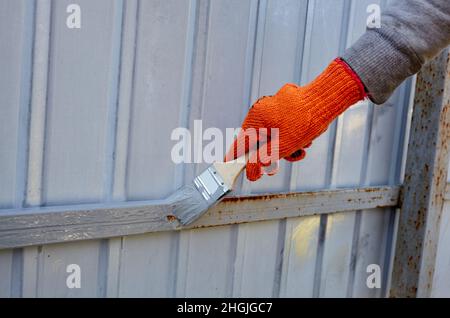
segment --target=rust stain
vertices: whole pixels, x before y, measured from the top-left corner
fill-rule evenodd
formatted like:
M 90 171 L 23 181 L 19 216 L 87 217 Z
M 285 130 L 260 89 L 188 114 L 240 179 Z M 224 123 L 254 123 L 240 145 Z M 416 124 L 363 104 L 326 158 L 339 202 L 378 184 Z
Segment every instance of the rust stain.
M 167 215 L 166 217 L 169 222 L 173 222 L 177 220 L 177 218 L 175 216 L 171 215 Z
M 257 201 L 266 201 L 276 199 L 285 199 L 297 195 L 297 193 L 285 193 L 281 194 L 272 194 L 264 195 L 252 196 L 238 197 L 240 196 L 234 197 L 229 197 L 225 198 L 222 202 L 227 203 L 246 202 Z M 302 193 L 302 195 L 306 194 L 308 193 Z
M 222 224 L 217 225 L 215 224 L 205 224 L 193 226 L 192 228 L 196 229 L 200 229 L 214 227 L 224 226 L 235 225 L 240 224 L 238 225 L 244 224 L 251 223 L 251 221 L 229 221 L 229 222 Z
M 316 191 L 314 192 L 301 192 L 285 193 L 267 194 L 247 196 L 239 196 L 227 197 L 222 200 L 223 203 L 238 203 L 242 202 L 263 201 L 269 201 L 275 199 L 286 199 L 299 196 L 304 197 L 318 197 L 316 196 L 324 197 L 334 194 L 332 193 L 321 193 L 321 191 Z M 371 193 L 380 191 L 380 187 L 372 187 L 370 188 L 366 188 L 358 189 L 357 193 Z M 368 203 L 372 200 L 377 200 L 382 198 L 382 196 L 374 196 L 369 199 Z M 343 192 L 350 189 L 340 189 L 342 190 L 331 191 L 336 193 Z M 354 200 L 362 201 L 364 198 L 355 198 Z M 347 202 L 349 202 L 353 199 L 351 199 Z
M 365 188 L 364 187 L 363 192 L 367 193 L 376 192 L 380 189 L 374 188 Z

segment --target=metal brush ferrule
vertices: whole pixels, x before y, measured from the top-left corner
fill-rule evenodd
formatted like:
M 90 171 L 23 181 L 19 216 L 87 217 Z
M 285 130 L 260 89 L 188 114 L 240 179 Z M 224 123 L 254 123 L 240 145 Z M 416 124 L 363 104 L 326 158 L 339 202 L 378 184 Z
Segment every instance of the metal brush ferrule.
M 194 179 L 194 183 L 197 188 L 207 202 L 215 202 L 231 190 L 225 183 L 221 176 L 214 167 L 215 166 L 211 166 Z

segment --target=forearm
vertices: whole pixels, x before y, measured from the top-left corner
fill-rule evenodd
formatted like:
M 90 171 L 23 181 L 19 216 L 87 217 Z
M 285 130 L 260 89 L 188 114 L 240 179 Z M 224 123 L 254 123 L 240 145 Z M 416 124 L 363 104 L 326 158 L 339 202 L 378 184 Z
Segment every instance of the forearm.
M 450 44 L 450 0 L 398 0 L 381 15 L 381 28 L 368 29 L 360 39 L 342 55 L 342 59 L 355 71 L 363 82 L 372 101 L 378 104 L 385 102 L 395 89 L 399 85 L 408 77 L 418 72 L 423 64 L 436 55 L 443 49 Z

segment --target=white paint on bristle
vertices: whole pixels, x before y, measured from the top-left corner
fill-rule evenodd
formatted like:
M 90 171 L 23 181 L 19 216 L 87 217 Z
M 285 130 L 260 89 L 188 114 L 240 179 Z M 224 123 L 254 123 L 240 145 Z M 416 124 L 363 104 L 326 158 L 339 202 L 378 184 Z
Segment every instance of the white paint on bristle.
M 170 214 L 176 217 L 182 225 L 188 224 L 203 215 L 210 206 L 201 194 L 193 184 L 184 186 L 171 195 L 167 200 Z

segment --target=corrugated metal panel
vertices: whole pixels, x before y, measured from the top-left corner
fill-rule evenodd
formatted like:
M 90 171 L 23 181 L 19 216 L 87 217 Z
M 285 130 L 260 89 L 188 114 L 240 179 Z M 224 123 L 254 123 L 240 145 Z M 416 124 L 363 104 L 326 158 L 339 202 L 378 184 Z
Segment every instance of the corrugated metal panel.
M 202 118 L 204 127 L 238 127 L 252 101 L 261 95 L 272 94 L 285 82 L 307 83 L 364 31 L 367 5 L 377 1 L 277 0 L 178 1 L 134 0 L 79 0 L 82 11 L 82 29 L 72 31 L 65 26 L 67 0 L 0 0 L 0 36 L 7 49 L 0 52 L 0 64 L 9 76 L 0 76 L 2 101 L 0 130 L 9 138 L 0 138 L 0 207 L 12 207 L 163 198 L 202 169 L 203 165 L 176 165 L 167 160 L 171 149 L 170 134 L 173 128 L 183 126 L 192 129 L 194 120 Z M 0 252 L 0 296 L 16 295 L 48 297 L 143 296 L 383 296 L 387 278 L 394 212 L 380 209 L 379 213 L 357 211 L 329 216 L 317 216 L 169 233 L 161 233 L 76 243 L 58 244 Z M 348 111 L 310 148 L 306 160 L 293 165 L 283 164 L 279 175 L 252 184 L 242 179 L 240 193 L 256 193 L 371 185 L 396 184 L 399 178 L 410 88 L 407 83 L 382 108 L 363 102 Z M 381 264 L 385 282 L 381 291 L 366 288 L 366 266 L 372 263 Z M 73 263 L 81 265 L 82 289 L 67 289 L 65 266 Z
M 30 84 L 32 52 L 33 16 L 33 1 L 0 1 L 0 37 L 2 45 L 0 52 L 0 93 L 2 97 L 0 105 L 0 208 L 15 207 L 21 207 L 24 199 L 26 180 L 25 176 L 26 172 L 25 165 L 27 149 L 27 131 L 28 111 L 30 92 Z M 1 297 L 10 296 L 18 296 L 21 292 L 21 249 L 7 251 L 0 251 L 0 293 Z

